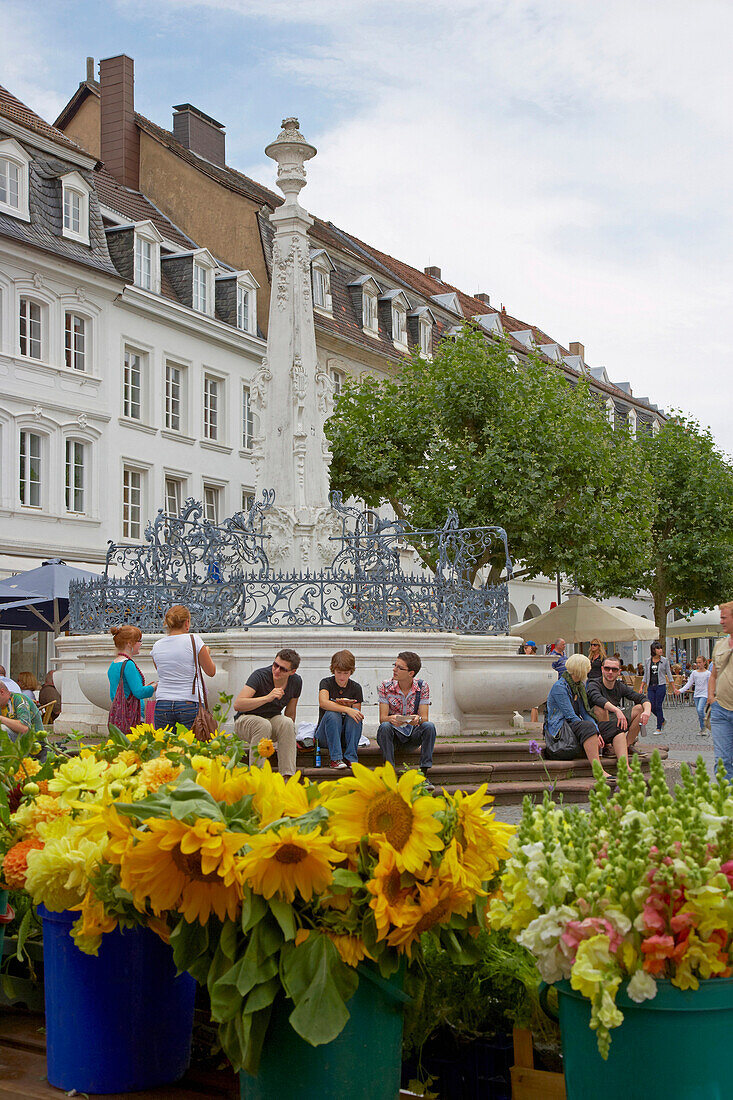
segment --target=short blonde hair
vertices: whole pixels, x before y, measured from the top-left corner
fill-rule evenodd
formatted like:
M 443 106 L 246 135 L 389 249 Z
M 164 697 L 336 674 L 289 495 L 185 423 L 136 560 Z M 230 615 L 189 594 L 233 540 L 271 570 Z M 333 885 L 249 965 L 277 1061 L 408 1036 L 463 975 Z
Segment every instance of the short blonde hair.
M 588 657 L 581 653 L 575 653 L 568 658 L 565 667 L 567 672 L 574 678 L 576 674 L 580 674 L 582 678 L 586 678 L 591 667 L 591 663 Z
M 729 611 L 733 610 L 733 601 L 727 601 L 719 604 L 719 609 Z

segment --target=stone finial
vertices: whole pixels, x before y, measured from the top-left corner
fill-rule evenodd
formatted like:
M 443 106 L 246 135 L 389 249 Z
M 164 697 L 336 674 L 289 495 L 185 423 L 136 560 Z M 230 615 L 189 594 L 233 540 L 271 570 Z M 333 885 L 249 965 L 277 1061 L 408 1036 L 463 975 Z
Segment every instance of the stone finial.
M 285 195 L 286 202 L 297 202 L 297 196 L 306 183 L 305 161 L 310 159 L 316 155 L 317 149 L 308 143 L 299 131 L 298 119 L 293 117 L 282 120 L 282 129 L 276 140 L 268 145 L 265 150 L 267 156 L 277 161 L 278 165 L 277 185 Z

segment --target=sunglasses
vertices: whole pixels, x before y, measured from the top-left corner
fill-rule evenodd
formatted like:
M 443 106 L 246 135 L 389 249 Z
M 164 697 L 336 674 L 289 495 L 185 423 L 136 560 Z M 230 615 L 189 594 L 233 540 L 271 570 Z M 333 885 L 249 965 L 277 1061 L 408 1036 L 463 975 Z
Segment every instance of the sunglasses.
M 616 675 L 620 674 L 621 670 L 617 667 L 613 667 L 603 666 L 603 672 L 608 675 Z
M 292 669 L 277 662 L 278 661 L 273 661 L 272 667 L 275 669 L 280 671 L 284 673 L 289 673 L 293 671 Z

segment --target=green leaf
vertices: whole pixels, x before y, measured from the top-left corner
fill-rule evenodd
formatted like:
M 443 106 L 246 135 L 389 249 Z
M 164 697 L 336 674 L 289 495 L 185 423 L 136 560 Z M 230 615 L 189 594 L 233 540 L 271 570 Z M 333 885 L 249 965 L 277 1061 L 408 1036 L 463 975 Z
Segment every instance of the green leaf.
M 285 940 L 288 941 L 295 939 L 296 929 L 296 925 L 294 911 L 292 905 L 284 900 L 273 897 L 269 903 L 270 909 L 273 915 L 276 919 L 282 931 Z
M 18 933 L 16 951 L 16 957 L 22 961 L 25 957 L 23 948 L 26 940 L 31 929 L 32 914 L 32 910 L 30 907 L 24 915 L 21 922 Z
M 268 904 L 262 896 L 254 893 L 247 885 L 244 890 L 242 910 L 240 923 L 243 932 L 247 933 L 264 917 L 268 909 Z
M 226 920 L 222 928 L 219 940 L 219 946 L 225 956 L 231 960 L 235 959 L 238 942 L 238 930 L 236 925 L 232 921 Z
M 349 1017 L 346 1003 L 356 990 L 358 983 L 357 972 L 344 964 L 331 940 L 323 934 L 311 934 L 305 942 L 282 953 L 281 977 L 287 993 L 296 1004 L 289 1018 L 290 1024 L 301 1037 L 314 1046 L 330 1042 L 342 1031 Z
M 209 925 L 202 926 L 197 922 L 189 923 L 182 918 L 173 930 L 170 939 L 175 965 L 180 972 L 187 971 L 198 981 L 205 980 L 209 966 L 208 950 L 209 946 Z M 204 962 L 198 963 L 205 956 Z
M 244 1056 L 241 1068 L 250 1074 L 256 1076 L 259 1068 L 261 1053 L 269 1025 L 273 1006 L 267 1006 L 258 1011 L 244 1016 L 242 1028 Z
M 282 988 L 282 986 L 279 974 L 276 974 L 267 981 L 260 984 L 253 989 L 247 997 L 244 1006 L 244 1013 L 248 1014 L 256 1012 L 265 1007 L 271 1005 Z
M 341 887 L 345 889 L 360 889 L 365 885 L 360 875 L 356 872 L 342 868 L 334 869 L 333 878 L 333 885 Z

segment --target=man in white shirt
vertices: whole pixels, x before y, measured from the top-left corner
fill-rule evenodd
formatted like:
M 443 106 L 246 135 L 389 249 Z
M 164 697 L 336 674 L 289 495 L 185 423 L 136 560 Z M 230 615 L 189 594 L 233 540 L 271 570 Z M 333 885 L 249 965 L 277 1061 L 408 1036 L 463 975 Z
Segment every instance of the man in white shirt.
M 21 693 L 21 690 L 18 684 L 10 678 L 6 676 L 6 670 L 4 666 L 0 665 L 0 683 L 3 683 L 11 693 Z
M 711 673 L 708 685 L 708 701 L 711 705 L 710 716 L 711 733 L 715 755 L 715 766 L 721 759 L 725 767 L 726 777 L 729 781 L 733 781 L 733 600 L 720 605 L 720 623 L 728 636 L 719 640 L 714 647 L 711 665 Z

